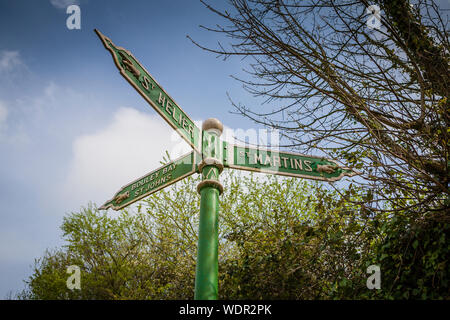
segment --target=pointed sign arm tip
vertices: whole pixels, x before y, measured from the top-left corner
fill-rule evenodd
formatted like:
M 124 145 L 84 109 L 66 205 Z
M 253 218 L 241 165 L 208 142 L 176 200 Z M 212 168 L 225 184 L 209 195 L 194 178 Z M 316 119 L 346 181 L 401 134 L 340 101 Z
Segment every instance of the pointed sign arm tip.
M 102 206 L 97 209 L 99 210 L 106 210 L 111 207 L 111 204 L 108 204 L 108 202 L 102 205 Z
M 94 28 L 94 31 L 98 37 L 102 38 L 103 35 L 98 29 Z
M 105 42 L 107 38 L 109 41 L 109 38 L 108 38 L 97 29 L 95 27 L 94 31 L 100 39 L 106 48 L 108 49 L 107 43 Z
M 347 176 L 352 177 L 357 175 L 361 175 L 363 173 L 358 170 L 352 168 L 346 167 L 341 167 L 343 174 Z

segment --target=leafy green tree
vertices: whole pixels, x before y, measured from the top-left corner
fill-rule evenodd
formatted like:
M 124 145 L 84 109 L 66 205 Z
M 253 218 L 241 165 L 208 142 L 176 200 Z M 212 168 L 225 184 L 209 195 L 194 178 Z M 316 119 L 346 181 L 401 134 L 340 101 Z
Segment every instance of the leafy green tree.
M 429 232 L 417 227 L 411 229 L 419 241 L 396 241 L 408 220 L 392 220 L 390 216 L 353 204 L 363 200 L 367 192 L 352 185 L 345 190 L 347 201 L 337 192 L 322 183 L 311 183 L 304 180 L 281 178 L 276 176 L 238 175 L 226 169 L 222 174 L 225 190 L 221 198 L 219 230 L 219 299 L 360 299 L 383 298 L 448 298 L 448 246 L 443 250 L 442 242 L 448 245 L 448 230 L 434 225 L 433 235 L 425 236 Z M 61 226 L 67 244 L 61 248 L 47 253 L 37 261 L 33 273 L 27 281 L 27 288 L 19 297 L 30 299 L 192 299 L 194 290 L 199 204 L 199 197 L 195 188 L 200 180 L 190 177 L 147 198 L 132 209 L 106 213 L 99 212 L 93 204 L 67 216 Z M 366 268 L 372 264 L 380 265 L 382 270 L 382 290 L 368 290 Z M 66 286 L 68 265 L 78 265 L 81 270 L 81 290 L 69 290 Z M 418 255 L 413 251 L 404 252 L 405 242 L 422 252 Z M 423 259 L 423 264 L 417 264 L 417 259 Z M 403 296 L 404 291 L 410 292 L 410 296 Z
M 431 220 L 419 219 L 415 220 L 407 216 L 395 216 L 383 224 L 380 228 L 385 235 L 374 249 L 373 263 L 380 264 L 383 284 L 383 298 L 388 299 L 450 299 L 450 224 Z

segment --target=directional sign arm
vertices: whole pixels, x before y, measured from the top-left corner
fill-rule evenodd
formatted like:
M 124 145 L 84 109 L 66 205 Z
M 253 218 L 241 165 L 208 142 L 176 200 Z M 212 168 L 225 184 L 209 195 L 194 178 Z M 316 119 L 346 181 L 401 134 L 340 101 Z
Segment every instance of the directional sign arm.
M 345 176 L 353 176 L 360 173 L 353 169 L 341 166 L 335 161 L 321 157 L 311 156 L 286 152 L 281 152 L 274 150 L 259 149 L 250 147 L 243 147 L 230 144 L 223 142 L 223 161 L 224 167 L 250 171 L 274 174 L 293 177 L 327 181 L 336 181 Z
M 123 187 L 116 193 L 112 199 L 108 201 L 98 209 L 104 210 L 111 208 L 115 210 L 119 210 L 137 201 L 154 193 L 159 190 L 168 186 L 194 173 L 198 170 L 196 150 L 155 170 Z
M 183 139 L 189 143 L 189 145 L 199 152 L 201 152 L 201 131 L 189 117 L 167 93 L 142 65 L 138 61 L 131 52 L 121 47 L 115 46 L 113 42 L 99 31 L 95 29 L 96 34 L 98 35 L 105 47 L 111 54 L 115 63 L 121 74 L 136 90 L 164 119 L 170 126 L 178 132 Z

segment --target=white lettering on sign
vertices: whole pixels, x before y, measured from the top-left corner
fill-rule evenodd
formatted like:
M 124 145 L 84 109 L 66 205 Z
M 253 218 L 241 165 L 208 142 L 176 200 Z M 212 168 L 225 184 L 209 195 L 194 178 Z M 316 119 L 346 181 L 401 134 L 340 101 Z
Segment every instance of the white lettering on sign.
M 134 195 L 135 197 L 146 193 L 147 192 L 165 183 L 170 181 L 172 177 L 171 173 L 170 173 L 166 175 L 143 186 L 143 187 L 135 189 Z
M 312 165 L 313 161 L 300 159 L 286 155 L 281 156 L 277 153 L 272 155 L 262 152 L 247 152 L 243 150 L 239 150 L 237 162 L 239 162 L 235 164 L 243 164 L 247 163 L 251 165 L 260 165 L 277 168 L 282 168 L 295 170 L 302 171 L 312 172 L 313 170 Z
M 152 90 L 153 88 L 154 90 L 154 84 L 150 82 L 150 80 L 144 75 L 142 78 L 142 79 L 141 83 L 144 88 L 148 91 L 150 91 L 150 85 Z
M 293 159 L 294 161 L 295 169 L 303 170 L 302 165 L 302 164 L 301 160 L 293 158 L 295 159 Z
M 159 92 L 158 102 L 161 106 L 171 117 L 179 126 L 179 127 L 184 129 L 188 132 L 192 139 L 193 137 L 194 139 L 194 126 L 190 122 L 184 115 L 180 109 L 176 107 L 176 105 L 171 102 L 163 93 L 164 92 Z
M 257 164 L 259 160 L 259 162 L 261 165 L 263 161 L 262 158 L 262 154 L 254 154 L 254 163 Z
M 312 162 L 307 160 L 304 160 L 305 167 L 306 167 L 305 171 L 307 171 L 312 172 L 312 168 L 311 166 Z
M 147 185 L 147 190 L 152 189 L 155 185 L 154 180 L 160 175 L 162 176 L 171 172 L 176 168 L 176 164 L 172 162 L 172 164 L 166 167 L 165 167 L 161 170 L 153 173 L 132 184 L 131 189 L 131 191 L 138 189 L 140 190 L 143 189 L 142 186 Z M 164 178 L 164 179 L 163 183 L 169 180 L 170 180 L 170 175 L 168 179 L 167 178 L 166 180 L 167 176 L 162 178 Z M 136 190 L 135 194 L 136 195 L 143 192 L 138 192 Z M 160 184 L 156 183 L 156 186 Z M 161 180 L 160 178 L 158 181 Z
M 280 157 L 279 156 L 275 156 L 274 154 L 273 159 L 273 166 L 276 167 L 281 167 Z

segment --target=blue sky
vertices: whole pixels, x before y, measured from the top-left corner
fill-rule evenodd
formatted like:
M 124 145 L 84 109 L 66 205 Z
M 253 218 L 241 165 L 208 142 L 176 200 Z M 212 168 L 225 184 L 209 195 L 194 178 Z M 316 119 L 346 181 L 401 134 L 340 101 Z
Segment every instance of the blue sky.
M 0 299 L 23 288 L 23 280 L 31 274 L 34 259 L 43 255 L 45 249 L 58 247 L 63 243 L 59 227 L 65 215 L 93 201 L 99 205 L 110 198 L 121 186 L 158 167 L 165 149 L 176 155 L 189 150 L 187 144 L 179 139 L 173 131 L 122 77 L 113 63 L 110 53 L 106 50 L 92 29 L 97 28 L 119 45 L 129 49 L 193 120 L 200 121 L 210 117 L 217 117 L 229 128 L 255 128 L 254 124 L 243 118 L 229 113 L 232 109 L 225 92 L 229 92 L 239 101 L 254 102 L 229 75 L 241 73 L 242 63 L 239 59 L 225 61 L 192 45 L 186 34 L 205 45 L 215 45 L 219 35 L 203 31 L 198 25 L 214 25 L 220 21 L 197 0 L 181 1 L 144 1 L 42 0 L 36 1 L 14 0 L 0 0 L 0 219 Z M 81 7 L 81 30 L 69 30 L 66 26 L 66 8 L 73 2 Z

